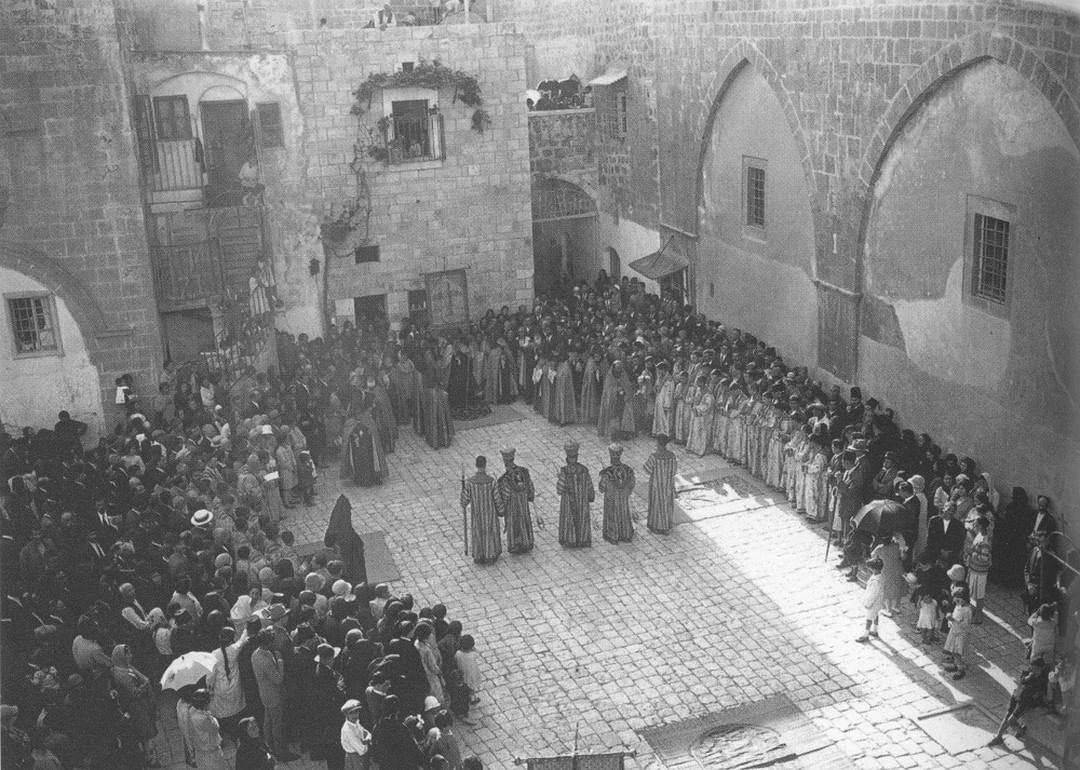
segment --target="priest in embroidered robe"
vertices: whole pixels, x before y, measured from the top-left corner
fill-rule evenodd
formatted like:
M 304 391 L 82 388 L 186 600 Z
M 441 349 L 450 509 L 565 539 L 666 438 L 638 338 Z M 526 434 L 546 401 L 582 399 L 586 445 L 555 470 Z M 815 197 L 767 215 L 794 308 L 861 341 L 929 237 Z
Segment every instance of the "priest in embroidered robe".
M 591 528 L 590 505 L 595 499 L 595 490 L 588 469 L 578 461 L 579 446 L 575 441 L 565 445 L 567 464 L 559 470 L 557 481 L 557 492 L 560 498 L 559 543 L 566 547 L 591 547 Z
M 658 534 L 667 534 L 672 526 L 675 503 L 675 477 L 677 469 L 677 456 L 668 449 L 669 437 L 662 434 L 656 437 L 657 449 L 645 462 L 644 469 L 649 476 L 648 510 L 647 525 L 649 531 Z
M 604 496 L 602 533 L 605 540 L 613 544 L 632 541 L 634 534 L 632 515 L 630 510 L 629 499 L 635 485 L 635 475 L 633 469 L 621 461 L 623 446 L 613 443 L 609 448 L 610 465 L 602 470 L 599 475 L 599 490 Z
M 501 536 L 498 520 L 498 507 L 496 501 L 496 480 L 486 472 L 487 459 L 483 456 L 478 456 L 475 461 L 477 472 L 465 482 L 461 492 L 461 504 L 463 508 L 471 507 L 472 550 L 474 563 L 489 564 L 498 560 L 502 550 Z
M 631 437 L 635 434 L 636 426 L 632 405 L 632 399 L 635 391 L 621 361 L 615 360 L 607 373 L 602 394 L 597 429 L 599 435 L 617 440 L 626 437 Z
M 535 489 L 528 470 L 515 463 L 516 450 L 512 447 L 501 450 L 505 471 L 497 481 L 496 496 L 499 516 L 503 518 L 508 552 L 512 554 L 520 554 L 530 552 L 534 546 L 534 537 L 530 506 L 535 497 Z M 538 515 L 537 524 L 543 525 Z
M 382 483 L 387 475 L 387 466 L 375 420 L 371 413 L 374 405 L 373 398 L 368 394 L 362 393 L 350 408 L 353 414 L 347 418 L 343 428 L 344 442 L 342 457 L 342 478 L 348 478 L 360 486 L 371 486 Z

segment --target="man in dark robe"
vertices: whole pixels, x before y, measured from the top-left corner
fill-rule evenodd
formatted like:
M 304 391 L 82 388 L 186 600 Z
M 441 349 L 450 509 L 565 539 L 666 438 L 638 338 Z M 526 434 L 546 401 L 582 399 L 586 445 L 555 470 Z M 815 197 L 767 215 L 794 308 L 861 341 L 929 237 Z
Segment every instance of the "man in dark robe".
M 504 518 L 504 528 L 507 538 L 507 550 L 512 554 L 520 554 L 530 552 L 534 546 L 534 536 L 529 504 L 534 501 L 535 490 L 528 470 L 515 464 L 516 449 L 507 447 L 501 451 L 506 471 L 498 480 L 496 490 L 496 501 L 499 516 Z M 542 522 L 538 517 L 537 524 L 542 526 Z
M 364 548 L 364 543 L 353 527 L 351 520 L 351 503 L 344 495 L 340 495 L 332 511 L 324 539 L 324 545 L 329 548 L 335 548 L 345 564 L 344 576 L 349 582 L 354 584 L 367 582 Z
M 473 374 L 473 364 L 466 345 L 464 343 L 460 343 L 450 362 L 448 389 L 449 402 L 451 409 L 459 410 L 467 408 Z
M 342 460 L 342 477 L 352 479 L 354 483 L 363 486 L 370 486 L 382 483 L 387 474 L 387 468 L 383 449 L 375 419 L 372 414 L 373 400 L 370 394 L 361 394 L 355 414 L 345 421 L 343 433 L 345 439 Z
M 591 528 L 590 505 L 595 499 L 595 490 L 588 469 L 578 461 L 579 446 L 575 441 L 565 445 L 567 464 L 559 470 L 557 481 L 557 492 L 560 498 L 559 543 L 566 547 L 591 547 Z

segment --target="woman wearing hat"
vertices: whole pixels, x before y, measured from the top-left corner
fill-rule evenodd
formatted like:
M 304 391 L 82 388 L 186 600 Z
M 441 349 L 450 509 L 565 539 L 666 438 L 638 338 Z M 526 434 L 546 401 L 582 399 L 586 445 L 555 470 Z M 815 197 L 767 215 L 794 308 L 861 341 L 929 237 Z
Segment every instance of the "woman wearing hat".
M 275 761 L 271 753 L 262 739 L 258 721 L 253 717 L 246 717 L 239 722 L 239 742 L 235 759 L 236 765 L 236 770 L 273 770 Z

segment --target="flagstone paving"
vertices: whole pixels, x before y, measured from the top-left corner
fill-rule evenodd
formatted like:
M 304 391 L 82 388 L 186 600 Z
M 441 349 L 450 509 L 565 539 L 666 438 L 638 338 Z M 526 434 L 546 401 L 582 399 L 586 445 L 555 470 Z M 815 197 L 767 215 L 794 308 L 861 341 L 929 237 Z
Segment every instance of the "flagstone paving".
M 513 768 L 515 758 L 570 753 L 576 736 L 579 751 L 636 751 L 627 768 L 663 767 L 639 732 L 784 694 L 857 768 L 1047 767 L 1057 759 L 1029 736 L 1057 740 L 1061 725 L 1038 715 L 1025 744 L 1010 736 L 1005 749 L 980 748 L 953 757 L 918 727 L 912 719 L 974 698 L 996 715 L 1002 712 L 1023 657 L 1024 619 L 1016 596 L 992 592 L 987 623 L 973 630 L 970 674 L 960 683 L 942 677 L 939 646 L 923 647 L 913 629 L 914 609 L 906 608 L 903 618 L 882 620 L 881 640 L 865 646 L 853 641 L 861 630 L 861 587 L 848 582 L 825 560 L 823 531 L 792 512 L 785 503 L 718 457 L 695 458 L 679 448 L 681 485 L 729 479 L 704 491 L 724 497 L 722 515 L 709 516 L 700 501 L 688 506 L 693 521 L 677 526 L 668 537 L 652 535 L 642 525 L 633 543 L 613 546 L 599 537 L 600 504 L 594 505 L 594 547 L 568 551 L 557 544 L 558 499 L 554 482 L 568 439 L 581 443 L 581 460 L 595 475 L 607 462 L 607 442 L 586 426 L 554 427 L 521 404 L 512 406 L 524 419 L 457 432 L 453 447 L 434 452 L 406 426 L 390 463 L 390 477 L 384 486 L 367 490 L 340 483 L 336 467 L 322 469 L 316 507 L 293 509 L 285 524 L 301 543 L 320 540 L 339 490 L 351 498 L 357 531 L 383 531 L 403 578 L 392 589 L 413 594 L 419 607 L 441 601 L 476 639 L 485 679 L 474 727 L 454 728 L 465 753 L 476 753 L 489 768 Z M 534 514 L 546 522 L 531 555 L 504 556 L 495 565 L 479 566 L 463 554 L 460 477 L 471 472 L 476 454 L 487 455 L 492 469 L 501 468 L 499 449 L 516 445 L 518 462 L 530 469 L 538 492 Z M 173 717 L 163 708 L 168 767 L 184 767 Z M 653 444 L 641 437 L 628 443 L 624 458 L 646 483 L 641 467 Z M 729 504 L 737 475 L 754 495 L 753 504 Z M 644 522 L 645 498 L 633 494 L 630 505 Z M 299 769 L 325 766 L 305 759 L 285 766 Z

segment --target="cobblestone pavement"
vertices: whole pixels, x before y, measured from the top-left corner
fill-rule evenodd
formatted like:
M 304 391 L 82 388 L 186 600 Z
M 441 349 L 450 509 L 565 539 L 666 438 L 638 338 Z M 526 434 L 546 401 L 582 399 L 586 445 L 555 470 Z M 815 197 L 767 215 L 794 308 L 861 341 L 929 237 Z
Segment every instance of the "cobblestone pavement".
M 882 619 L 881 640 L 865 646 L 854 642 L 862 627 L 860 586 L 848 582 L 825 560 L 823 531 L 766 494 L 757 506 L 677 526 L 668 537 L 652 535 L 644 527 L 644 500 L 636 494 L 630 500 L 642 523 L 633 543 L 613 546 L 599 538 L 600 504 L 594 505 L 594 546 L 587 550 L 565 550 L 557 544 L 558 501 L 554 482 L 568 438 L 581 442 L 581 460 L 594 475 L 607 463 L 606 442 L 585 426 L 554 427 L 519 403 L 524 420 L 457 432 L 452 448 L 433 452 L 406 427 L 390 462 L 390 478 L 384 486 L 367 490 L 340 484 L 336 467 L 322 470 L 316 507 L 292 510 L 286 522 L 301 543 L 320 539 L 339 489 L 352 499 L 357 531 L 384 530 L 403 579 L 394 589 L 413 593 L 420 607 L 440 600 L 477 640 L 485 681 L 474 727 L 454 728 L 466 753 L 477 753 L 490 768 L 512 768 L 514 758 L 569 753 L 577 730 L 580 751 L 636 750 L 628 768 L 658 768 L 662 765 L 636 731 L 730 708 L 783 692 L 858 768 L 939 767 L 1047 767 L 1057 760 L 1030 736 L 1054 738 L 1061 726 L 1036 715 L 1026 744 L 1010 736 L 1005 749 L 982 748 L 952 757 L 913 723 L 912 718 L 974 698 L 996 715 L 1002 713 L 1023 657 L 1020 603 L 1012 594 L 992 593 L 987 624 L 974 628 L 970 674 L 959 683 L 942 677 L 940 646 L 921 647 L 910 607 L 899 620 Z M 493 470 L 501 467 L 499 448 L 516 445 L 519 463 L 530 469 L 537 489 L 536 513 L 547 523 L 531 555 L 504 556 L 494 565 L 478 566 L 462 552 L 462 517 L 458 499 L 461 473 L 470 473 L 475 455 L 486 454 Z M 716 456 L 698 459 L 678 449 L 685 484 L 740 473 Z M 653 442 L 641 437 L 629 443 L 623 460 L 637 469 L 639 489 L 647 483 L 641 468 Z M 163 708 L 169 767 L 183 768 L 174 721 Z M 323 767 L 305 759 L 288 764 L 289 768 Z

